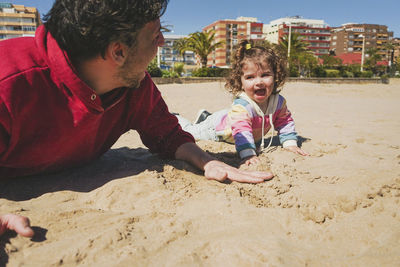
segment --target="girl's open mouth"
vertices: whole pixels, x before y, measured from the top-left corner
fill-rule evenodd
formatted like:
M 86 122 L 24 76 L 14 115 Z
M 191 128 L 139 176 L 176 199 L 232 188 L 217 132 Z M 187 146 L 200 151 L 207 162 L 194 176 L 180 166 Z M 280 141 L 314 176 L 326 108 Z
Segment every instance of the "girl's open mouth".
M 266 89 L 257 89 L 256 91 L 255 89 L 255 94 L 259 96 L 264 96 L 266 93 Z

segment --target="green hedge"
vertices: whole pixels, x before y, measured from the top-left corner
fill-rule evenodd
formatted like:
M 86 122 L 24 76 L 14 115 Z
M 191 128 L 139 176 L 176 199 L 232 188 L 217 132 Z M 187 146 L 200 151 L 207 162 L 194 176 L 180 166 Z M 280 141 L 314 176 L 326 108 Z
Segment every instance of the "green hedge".
M 195 77 L 226 77 L 229 75 L 230 69 L 214 68 L 208 68 L 204 67 L 202 68 L 196 69 L 192 71 L 192 76 Z
M 373 72 L 369 70 L 361 72 L 361 76 L 359 76 L 365 78 L 369 78 L 373 77 Z
M 327 75 L 326 77 L 340 77 L 340 71 L 335 69 L 327 69 L 325 70 Z

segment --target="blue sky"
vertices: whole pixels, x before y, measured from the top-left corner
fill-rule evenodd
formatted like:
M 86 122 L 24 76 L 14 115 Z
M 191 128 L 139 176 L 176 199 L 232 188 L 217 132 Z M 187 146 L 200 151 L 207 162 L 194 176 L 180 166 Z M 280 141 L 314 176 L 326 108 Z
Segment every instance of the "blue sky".
M 280 0 L 282 1 L 271 0 L 170 0 L 166 13 L 162 18 L 163 24 L 173 25 L 173 34 L 188 34 L 200 30 L 205 26 L 220 19 L 234 19 L 239 16 L 256 17 L 263 23 L 269 23 L 269 21 L 283 17 L 299 15 L 308 19 L 322 19 L 331 27 L 338 26 L 349 22 L 387 25 L 390 31 L 394 31 L 394 37 L 400 37 L 400 5 L 398 0 L 336 0 L 332 1 L 314 0 Z M 38 8 L 40 13 L 43 14 L 49 10 L 53 2 L 52 0 L 0 0 L 2 2 L 10 2 L 16 4 L 22 4 L 28 6 L 34 6 Z

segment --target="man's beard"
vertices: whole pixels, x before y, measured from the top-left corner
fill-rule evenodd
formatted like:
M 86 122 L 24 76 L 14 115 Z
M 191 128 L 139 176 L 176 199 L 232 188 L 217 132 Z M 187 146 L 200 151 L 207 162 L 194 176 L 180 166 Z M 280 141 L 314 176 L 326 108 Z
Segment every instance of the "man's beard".
M 142 72 L 138 73 L 134 73 L 130 70 L 134 69 L 134 55 L 130 53 L 128 57 L 124 63 L 119 69 L 117 74 L 118 78 L 120 78 L 127 88 L 135 89 L 139 88 L 141 81 L 144 77 L 144 73 Z
M 136 89 L 139 88 L 141 80 L 142 79 L 141 74 L 134 74 L 130 73 L 127 71 L 123 72 L 120 72 L 120 77 L 126 86 L 127 87 L 132 89 Z

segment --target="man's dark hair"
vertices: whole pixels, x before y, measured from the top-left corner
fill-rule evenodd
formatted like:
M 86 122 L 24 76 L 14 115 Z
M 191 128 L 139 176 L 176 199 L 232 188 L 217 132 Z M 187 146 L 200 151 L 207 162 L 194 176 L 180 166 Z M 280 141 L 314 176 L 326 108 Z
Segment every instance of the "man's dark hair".
M 56 0 L 51 9 L 44 17 L 45 25 L 46 28 L 56 40 L 61 48 L 66 51 L 71 60 L 76 61 L 80 61 L 101 55 L 104 59 L 105 52 L 108 45 L 114 41 L 120 41 L 130 47 L 135 45 L 137 33 L 144 25 L 162 16 L 166 9 L 169 0 Z

